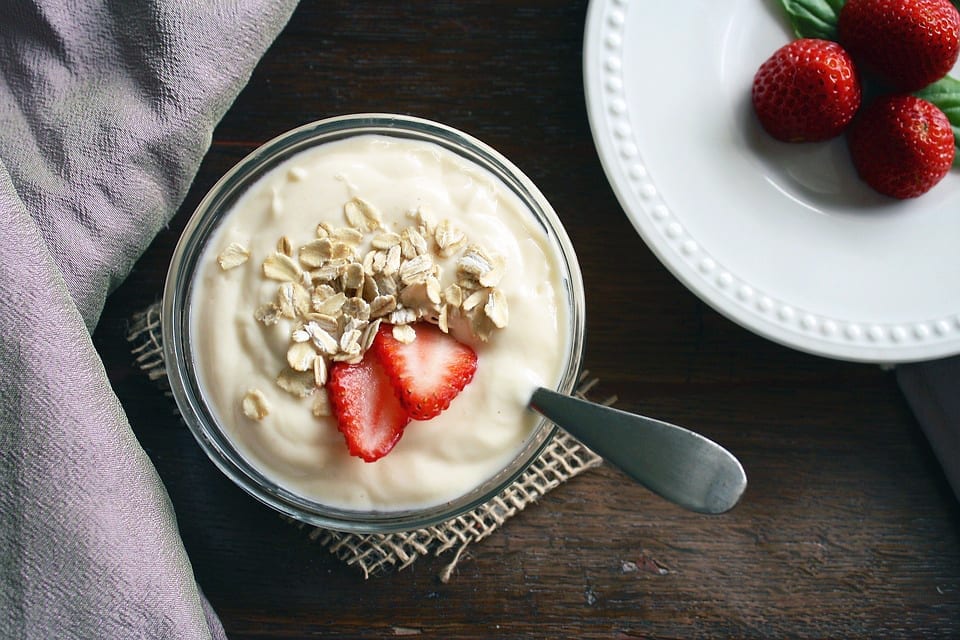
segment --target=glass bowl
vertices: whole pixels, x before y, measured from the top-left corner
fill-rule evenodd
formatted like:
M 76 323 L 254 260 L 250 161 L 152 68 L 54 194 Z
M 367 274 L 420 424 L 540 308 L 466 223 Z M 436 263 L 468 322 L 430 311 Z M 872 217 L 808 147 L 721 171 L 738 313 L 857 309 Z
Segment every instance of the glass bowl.
M 199 383 L 191 335 L 191 295 L 203 250 L 225 214 L 257 180 L 293 155 L 310 148 L 354 136 L 369 134 L 433 143 L 490 172 L 521 200 L 545 234 L 560 260 L 562 289 L 557 294 L 565 297 L 569 331 L 562 377 L 556 389 L 564 393 L 574 392 L 580 370 L 584 338 L 585 308 L 582 278 L 574 249 L 554 210 L 536 186 L 518 168 L 491 147 L 466 134 L 439 123 L 413 117 L 388 114 L 360 114 L 330 118 L 307 124 L 274 138 L 244 158 L 216 183 L 199 205 L 186 226 L 173 255 L 166 282 L 162 308 L 163 347 L 172 391 L 182 416 L 203 450 L 221 471 L 254 498 L 284 514 L 309 524 L 343 532 L 382 533 L 414 530 L 439 523 L 472 510 L 501 492 L 531 464 L 554 434 L 556 427 L 542 419 L 509 463 L 472 490 L 448 502 L 426 508 L 397 510 L 352 510 L 326 505 L 285 488 L 256 468 L 239 451 L 210 408 Z

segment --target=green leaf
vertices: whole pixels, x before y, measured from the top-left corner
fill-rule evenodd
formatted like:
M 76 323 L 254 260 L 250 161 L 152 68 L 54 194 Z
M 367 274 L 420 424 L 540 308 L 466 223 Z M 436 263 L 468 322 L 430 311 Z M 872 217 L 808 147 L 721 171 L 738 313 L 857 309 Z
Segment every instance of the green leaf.
M 845 4 L 845 0 L 779 0 L 786 12 L 795 35 L 799 38 L 816 38 L 837 41 L 837 26 L 840 9 Z
M 946 115 L 951 124 L 956 146 L 954 161 L 954 166 L 960 166 L 960 80 L 947 76 L 913 94 L 932 103 L 942 110 Z

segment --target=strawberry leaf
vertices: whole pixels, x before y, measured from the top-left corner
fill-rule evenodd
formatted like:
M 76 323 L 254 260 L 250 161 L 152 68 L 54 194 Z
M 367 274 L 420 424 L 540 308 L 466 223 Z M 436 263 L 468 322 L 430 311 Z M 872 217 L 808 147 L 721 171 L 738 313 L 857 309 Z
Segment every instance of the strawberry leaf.
M 790 21 L 791 26 L 797 38 L 816 38 L 836 41 L 838 19 L 840 10 L 845 3 L 845 0 L 779 0 Z
M 954 134 L 956 150 L 954 160 L 954 167 L 960 166 L 960 80 L 947 75 L 940 80 L 927 86 L 914 94 L 918 97 L 933 103 L 945 113 L 950 123 Z

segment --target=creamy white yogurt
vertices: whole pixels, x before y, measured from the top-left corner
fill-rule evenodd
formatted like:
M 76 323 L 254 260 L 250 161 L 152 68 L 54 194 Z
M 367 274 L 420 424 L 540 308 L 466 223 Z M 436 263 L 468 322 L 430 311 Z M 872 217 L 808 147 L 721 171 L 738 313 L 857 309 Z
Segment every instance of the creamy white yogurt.
M 225 217 L 202 254 L 190 303 L 193 355 L 204 396 L 218 423 L 247 461 L 280 486 L 303 497 L 337 508 L 388 511 L 433 506 L 459 497 L 493 476 L 517 454 L 540 420 L 526 405 L 536 386 L 556 387 L 563 374 L 571 329 L 560 257 L 522 201 L 491 173 L 434 144 L 370 135 L 327 143 L 292 156 L 253 185 Z M 357 196 L 379 208 L 386 226 L 398 231 L 412 223 L 408 212 L 421 208 L 437 220 L 452 219 L 476 243 L 506 260 L 506 274 L 499 285 L 509 304 L 509 325 L 482 343 L 458 325 L 451 332 L 476 350 L 479 364 L 474 379 L 441 415 L 429 421 L 411 421 L 395 449 L 373 464 L 349 455 L 334 417 L 314 417 L 311 398 L 299 399 L 276 386 L 276 376 L 285 368 L 292 327 L 287 320 L 268 327 L 254 319 L 255 307 L 276 297 L 277 283 L 262 276 L 262 260 L 276 251 L 278 238 L 288 236 L 296 248 L 314 239 L 318 222 L 345 227 L 344 204 Z M 240 405 L 249 389 L 259 389 L 267 399 L 270 413 L 259 421 L 246 417 Z M 250 250 L 250 260 L 238 267 L 223 271 L 216 258 L 232 242 Z M 455 280 L 453 264 L 443 266 L 442 286 Z

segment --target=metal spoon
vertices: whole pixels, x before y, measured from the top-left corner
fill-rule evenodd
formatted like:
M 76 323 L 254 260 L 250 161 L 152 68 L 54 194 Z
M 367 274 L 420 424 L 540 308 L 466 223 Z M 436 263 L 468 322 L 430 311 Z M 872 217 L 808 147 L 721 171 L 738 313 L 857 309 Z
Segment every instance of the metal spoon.
M 747 480 L 742 464 L 728 451 L 705 437 L 679 426 L 604 406 L 539 387 L 531 397 L 530 407 L 575 437 L 593 451 L 660 496 L 692 511 L 708 514 L 724 513 L 735 506 L 746 488 Z

